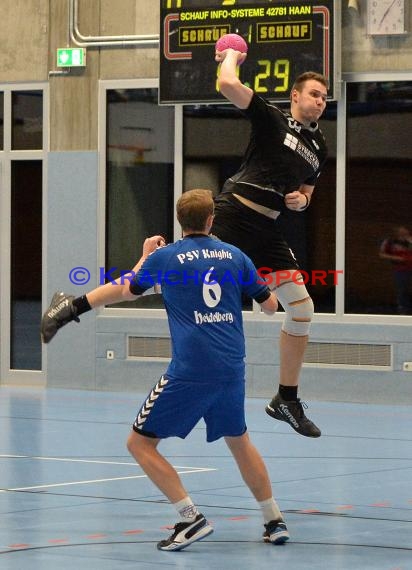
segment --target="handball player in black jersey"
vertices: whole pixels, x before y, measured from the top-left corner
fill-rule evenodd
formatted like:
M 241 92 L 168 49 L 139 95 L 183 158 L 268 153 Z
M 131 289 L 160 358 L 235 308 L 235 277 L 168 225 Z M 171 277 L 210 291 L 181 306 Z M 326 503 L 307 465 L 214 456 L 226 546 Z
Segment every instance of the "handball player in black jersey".
M 327 156 L 326 144 L 317 122 L 325 109 L 328 83 L 323 75 L 313 72 L 304 73 L 296 79 L 290 94 L 290 113 L 285 113 L 259 96 L 249 87 L 241 83 L 236 73 L 236 67 L 244 61 L 247 55 L 230 48 L 220 52 L 216 50 L 215 61 L 220 63 L 219 88 L 223 95 L 244 113 L 251 123 L 251 136 L 239 171 L 226 181 L 216 201 L 212 233 L 222 240 L 236 245 L 252 259 L 257 268 L 266 268 L 269 288 L 276 289 L 276 294 L 285 311 L 285 317 L 280 337 L 280 372 L 278 392 L 266 407 L 266 411 L 271 417 L 289 423 L 299 434 L 310 437 L 320 437 L 321 431 L 305 414 L 298 393 L 299 378 L 314 309 L 312 300 L 302 280 L 296 272 L 299 268 L 296 259 L 281 233 L 277 219 L 287 208 L 300 213 L 308 208 L 317 179 Z

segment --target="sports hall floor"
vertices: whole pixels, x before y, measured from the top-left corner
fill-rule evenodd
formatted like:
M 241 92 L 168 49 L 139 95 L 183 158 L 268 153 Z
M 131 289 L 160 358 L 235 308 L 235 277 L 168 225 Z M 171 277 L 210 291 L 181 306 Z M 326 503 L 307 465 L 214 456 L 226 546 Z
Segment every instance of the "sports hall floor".
M 310 415 L 324 431 L 321 438 L 313 440 L 295 434 L 288 425 L 273 420 L 264 413 L 265 400 L 251 399 L 247 401 L 248 426 L 252 438 L 267 463 L 276 496 L 285 516 L 291 535 L 290 543 L 277 547 L 261 542 L 262 523 L 259 509 L 242 481 L 223 442 L 206 445 L 202 424 L 185 440 L 164 441 L 161 449 L 180 473 L 193 498 L 214 526 L 215 533 L 181 552 L 161 552 L 156 549 L 157 541 L 167 536 L 175 520 L 175 512 L 128 455 L 125 444 L 130 425 L 145 394 L 92 392 L 1 387 L 0 395 L 0 569 L 5 570 L 97 570 L 212 569 L 367 570 L 412 570 L 412 407 L 311 402 Z

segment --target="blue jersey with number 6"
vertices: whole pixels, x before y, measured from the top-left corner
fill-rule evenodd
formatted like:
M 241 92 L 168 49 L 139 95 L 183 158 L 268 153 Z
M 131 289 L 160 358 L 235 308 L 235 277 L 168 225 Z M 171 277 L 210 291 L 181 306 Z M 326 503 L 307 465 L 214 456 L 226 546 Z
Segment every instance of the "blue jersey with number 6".
M 161 285 L 164 302 L 168 317 L 172 343 L 172 359 L 165 375 L 170 379 L 174 378 L 189 382 L 212 382 L 216 380 L 244 380 L 244 368 L 245 346 L 242 316 L 242 293 L 262 303 L 269 297 L 269 290 L 257 273 L 256 269 L 250 259 L 236 247 L 202 234 L 193 234 L 155 251 L 145 261 L 131 283 L 130 290 L 135 294 L 140 294 L 157 283 Z

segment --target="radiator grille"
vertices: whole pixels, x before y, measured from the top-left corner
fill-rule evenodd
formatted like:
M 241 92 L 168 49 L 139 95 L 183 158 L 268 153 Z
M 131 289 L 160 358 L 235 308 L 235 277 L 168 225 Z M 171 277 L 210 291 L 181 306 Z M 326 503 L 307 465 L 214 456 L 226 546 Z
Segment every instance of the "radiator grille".
M 391 367 L 391 345 L 359 344 L 337 343 L 323 343 L 309 342 L 305 354 L 304 363 L 319 364 L 359 366 Z
M 128 337 L 128 356 L 138 358 L 171 358 L 171 343 L 170 338 L 160 337 Z
M 342 366 L 377 367 L 388 368 L 392 366 L 392 356 L 391 345 L 362 344 L 346 343 L 327 343 L 309 342 L 305 353 L 304 364 L 316 364 Z M 171 359 L 171 342 L 169 337 L 138 337 L 130 336 L 128 339 L 128 357 L 133 358 L 154 358 Z

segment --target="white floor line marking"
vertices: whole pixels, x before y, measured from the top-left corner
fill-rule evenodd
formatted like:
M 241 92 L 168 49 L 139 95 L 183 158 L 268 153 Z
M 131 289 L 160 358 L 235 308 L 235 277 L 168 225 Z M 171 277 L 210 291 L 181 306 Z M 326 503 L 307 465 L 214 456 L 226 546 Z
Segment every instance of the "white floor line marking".
M 113 461 L 93 460 L 82 459 L 70 458 L 48 457 L 39 456 L 17 455 L 0 455 L 0 460 L 1 458 L 18 459 L 28 459 L 48 461 L 72 462 L 83 463 L 91 463 L 107 465 L 127 465 L 135 467 L 137 463 L 133 462 L 117 462 Z
M 113 478 L 98 479 L 94 480 L 89 480 L 70 482 L 66 482 L 53 484 L 49 484 L 33 486 L 16 488 L 10 488 L 2 490 L 0 492 L 21 491 L 26 491 L 40 489 L 54 488 L 68 486 L 87 484 L 106 482 L 122 480 L 131 479 L 145 478 L 147 475 L 139 475 L 135 476 L 132 476 Z
M 136 467 L 136 463 L 131 461 L 129 462 L 104 461 L 102 460 L 93 460 L 70 458 L 51 457 L 43 456 L 15 455 L 0 454 L 0 458 L 11 459 L 28 459 L 48 461 L 66 462 L 85 463 L 95 464 L 110 465 L 124 465 L 134 467 Z M 175 469 L 190 469 L 202 471 L 203 469 L 212 470 L 214 469 L 196 467 L 192 466 L 174 466 Z
M 145 474 L 142 475 L 128 476 L 121 477 L 79 481 L 58 483 L 33 486 L 16 488 L 0 489 L 0 493 L 12 492 L 13 491 L 27 491 L 39 489 L 44 489 L 61 487 L 68 486 L 91 484 L 95 483 L 110 482 L 114 481 L 134 479 L 147 478 Z M 210 468 L 194 468 L 196 469 L 182 471 L 178 471 L 179 474 L 183 475 L 192 473 L 196 473 L 212 471 L 216 471 L 218 469 Z

